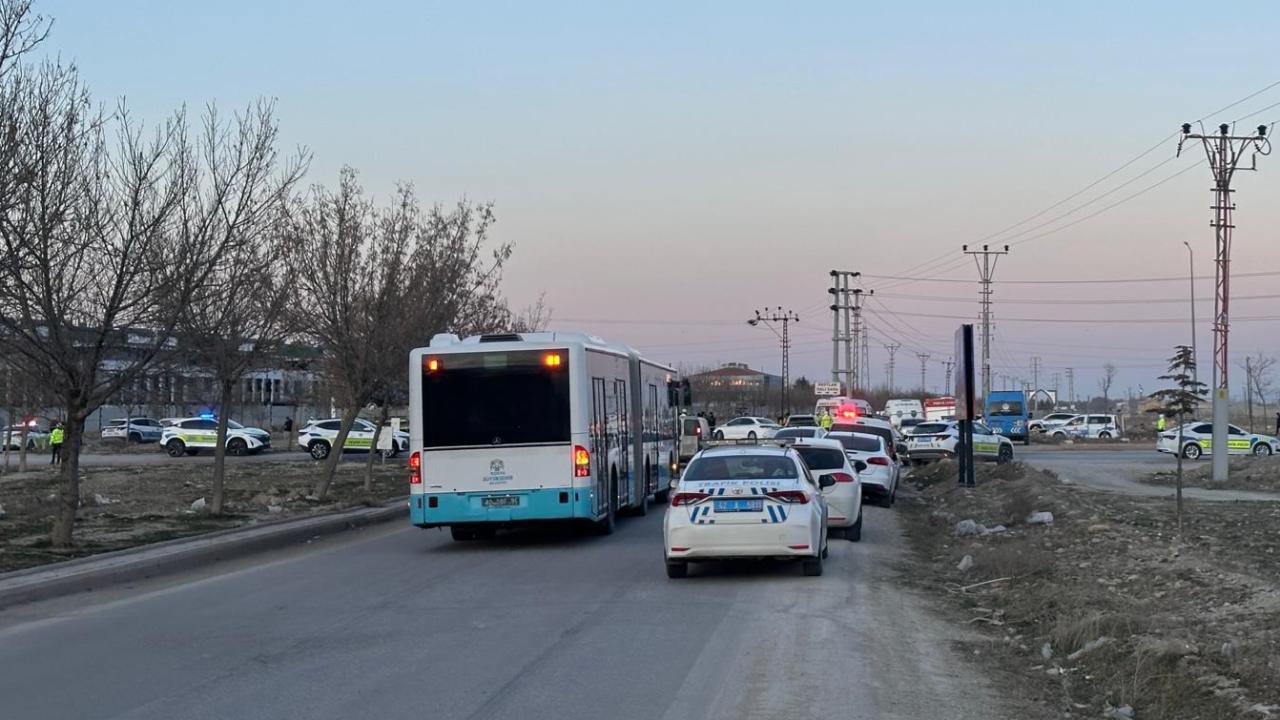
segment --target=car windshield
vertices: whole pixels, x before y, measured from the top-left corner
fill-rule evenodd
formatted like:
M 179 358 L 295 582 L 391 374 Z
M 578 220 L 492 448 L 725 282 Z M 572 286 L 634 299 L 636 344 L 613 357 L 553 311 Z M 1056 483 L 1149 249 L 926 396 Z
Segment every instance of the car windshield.
M 923 434 L 941 434 L 946 432 L 950 429 L 950 425 L 943 423 L 923 423 L 915 426 L 912 430 L 912 434 L 920 435 Z
M 807 447 L 798 447 L 797 451 L 812 471 L 825 471 L 842 469 L 846 462 L 844 454 L 839 450 L 831 448 Z
M 839 440 L 847 451 L 862 452 L 879 452 L 883 449 L 882 439 L 878 437 L 864 434 L 841 433 L 841 434 L 828 436 L 832 438 Z
M 686 481 L 789 479 L 798 479 L 796 464 L 790 457 L 779 455 L 712 455 L 698 458 L 689 467 L 681 480 Z
M 786 428 L 779 430 L 774 437 L 780 439 L 791 438 L 812 438 L 816 436 L 817 428 L 805 428 L 793 427 L 791 428 Z

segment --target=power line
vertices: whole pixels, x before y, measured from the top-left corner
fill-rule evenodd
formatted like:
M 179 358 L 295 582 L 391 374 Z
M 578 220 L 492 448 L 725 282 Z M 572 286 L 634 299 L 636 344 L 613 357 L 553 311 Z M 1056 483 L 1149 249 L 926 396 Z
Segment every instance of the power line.
M 1088 284 L 1118 284 L 1160 282 L 1186 282 L 1189 278 L 1185 275 L 1180 276 L 1133 278 L 1058 280 L 1002 280 L 1001 285 L 1065 285 Z M 972 280 L 956 278 L 922 277 L 907 277 L 887 275 L 864 274 L 867 278 L 883 279 L 910 280 L 914 282 L 926 282 L 972 284 Z M 1269 271 L 1265 272 L 1241 273 L 1234 274 L 1233 278 L 1252 277 L 1271 277 L 1280 276 L 1280 271 Z M 1196 276 L 1196 279 L 1214 279 L 1213 275 L 1206 276 Z

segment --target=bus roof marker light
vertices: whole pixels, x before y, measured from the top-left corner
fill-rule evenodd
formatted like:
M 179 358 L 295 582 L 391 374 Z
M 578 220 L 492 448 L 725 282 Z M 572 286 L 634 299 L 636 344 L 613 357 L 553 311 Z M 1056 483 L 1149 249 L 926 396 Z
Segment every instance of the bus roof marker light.
M 562 363 L 561 355 L 557 353 L 551 353 L 544 356 L 543 361 L 545 366 L 550 367 L 560 367 Z
M 430 372 L 434 372 L 439 370 L 440 366 L 439 360 L 436 358 L 431 358 L 425 361 L 426 369 Z

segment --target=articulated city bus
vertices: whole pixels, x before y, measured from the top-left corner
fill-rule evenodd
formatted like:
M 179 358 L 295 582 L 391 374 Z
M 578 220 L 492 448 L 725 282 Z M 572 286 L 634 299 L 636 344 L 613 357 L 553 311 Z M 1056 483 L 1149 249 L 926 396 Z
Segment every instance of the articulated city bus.
M 410 353 L 410 410 L 411 522 L 423 528 L 449 526 L 455 539 L 466 540 L 492 534 L 500 527 L 551 520 L 578 520 L 591 523 L 602 533 L 611 533 L 618 513 L 646 514 L 651 499 L 666 501 L 676 461 L 676 414 L 686 395 L 674 369 L 645 359 L 634 349 L 580 333 L 547 332 L 458 338 L 453 335 L 437 335 L 428 347 Z

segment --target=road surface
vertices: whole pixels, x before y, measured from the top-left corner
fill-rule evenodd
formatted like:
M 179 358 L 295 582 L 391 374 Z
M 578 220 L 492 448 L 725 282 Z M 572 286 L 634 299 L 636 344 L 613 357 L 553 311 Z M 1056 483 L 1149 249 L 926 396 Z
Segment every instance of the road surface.
M 1066 481 L 1102 490 L 1130 495 L 1149 497 L 1174 497 L 1174 488 L 1139 483 L 1138 478 L 1163 470 L 1172 471 L 1176 466 L 1176 458 L 1148 447 L 1137 449 L 1066 449 L 1044 450 L 1015 448 L 1016 458 L 1034 467 L 1050 470 Z M 1183 488 L 1184 498 L 1208 501 L 1280 501 L 1280 494 L 1248 491 L 1195 488 Z M 1185 467 L 1194 467 L 1208 462 L 1207 458 L 1202 461 L 1186 461 Z
M 976 675 L 972 658 L 955 657 L 951 641 L 965 631 L 934 617 L 920 598 L 898 586 L 893 565 L 902 557 L 896 511 L 868 507 L 863 543 L 834 540 L 824 577 L 804 578 L 796 565 L 758 564 L 707 571 L 696 566 L 688 580 L 667 580 L 661 560 L 661 512 L 621 522 L 618 533 L 605 539 L 561 532 L 510 533 L 488 542 L 454 544 L 445 533 L 395 525 L 357 532 L 191 577 L 21 607 L 0 614 L 0 716 L 27 720 L 97 718 L 125 720 L 231 718 L 430 718 L 434 720 L 512 720 L 879 719 L 1016 717 Z

